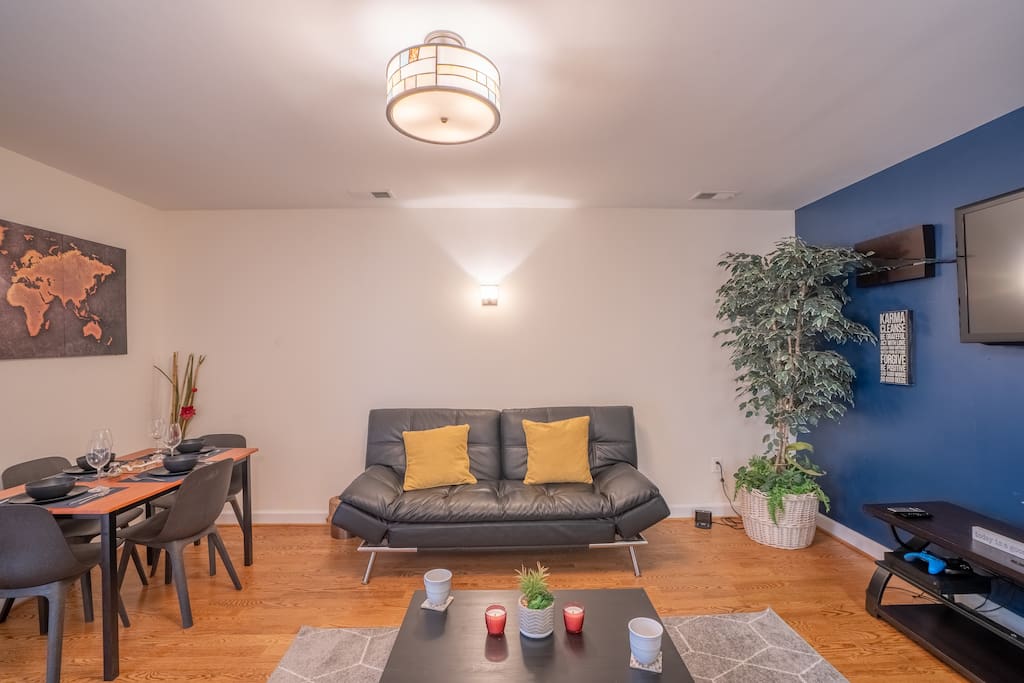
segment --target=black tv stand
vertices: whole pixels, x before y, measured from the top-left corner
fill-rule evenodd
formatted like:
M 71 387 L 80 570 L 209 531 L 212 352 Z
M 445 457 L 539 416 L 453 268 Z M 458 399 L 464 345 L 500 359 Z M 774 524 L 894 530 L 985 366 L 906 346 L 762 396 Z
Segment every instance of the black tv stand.
M 898 547 L 879 561 L 866 591 L 866 608 L 869 614 L 885 620 L 970 680 L 980 683 L 998 683 L 1022 680 L 1024 669 L 1024 635 L 957 600 L 957 595 L 987 594 L 989 582 L 1002 580 L 1024 587 L 1024 565 L 1014 566 L 1009 557 L 973 540 L 972 527 L 979 526 L 1011 538 L 1024 540 L 1024 531 L 950 503 L 931 501 L 925 502 L 873 504 L 864 505 L 864 512 L 889 524 Z M 918 566 L 903 559 L 904 553 L 927 548 L 940 556 L 964 558 L 976 572 L 964 575 L 931 575 Z M 883 595 L 892 576 L 898 576 L 936 600 L 935 604 L 882 604 Z M 885 509 L 897 505 L 923 508 L 932 514 L 931 518 L 902 518 Z

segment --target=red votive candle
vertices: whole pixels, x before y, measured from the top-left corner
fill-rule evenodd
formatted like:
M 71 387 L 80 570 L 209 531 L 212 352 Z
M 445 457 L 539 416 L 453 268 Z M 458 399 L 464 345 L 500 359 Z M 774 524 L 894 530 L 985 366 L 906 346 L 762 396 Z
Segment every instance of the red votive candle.
M 506 610 L 502 605 L 492 604 L 485 609 L 485 621 L 488 634 L 492 636 L 499 636 L 504 633 L 506 622 Z
M 582 632 L 585 613 L 583 606 L 577 603 L 567 603 L 563 609 L 563 618 L 566 631 L 571 634 L 578 634 Z

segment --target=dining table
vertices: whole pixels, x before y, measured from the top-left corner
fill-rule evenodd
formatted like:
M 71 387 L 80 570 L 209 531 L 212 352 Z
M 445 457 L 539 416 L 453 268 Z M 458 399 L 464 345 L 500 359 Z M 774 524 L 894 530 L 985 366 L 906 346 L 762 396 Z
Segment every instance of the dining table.
M 98 482 L 86 481 L 92 487 L 108 487 L 109 491 L 99 496 L 89 493 L 62 501 L 43 505 L 57 518 L 98 519 L 100 527 L 102 590 L 101 595 L 103 670 L 103 680 L 115 680 L 119 674 L 119 645 L 117 551 L 118 544 L 116 518 L 119 513 L 143 505 L 178 488 L 187 473 L 180 476 L 162 478 L 147 474 L 148 469 L 141 469 L 158 452 L 154 449 L 145 449 L 117 457 L 112 464 L 121 466 L 122 472 L 115 476 L 105 477 Z M 242 477 L 242 522 L 244 563 L 247 567 L 253 563 L 253 545 L 250 459 L 258 448 L 218 448 L 202 456 L 200 462 L 213 462 L 232 459 L 240 469 Z M 0 490 L 0 502 L 11 504 L 9 499 L 24 492 L 24 485 Z M 160 460 L 154 460 L 151 467 L 160 466 Z

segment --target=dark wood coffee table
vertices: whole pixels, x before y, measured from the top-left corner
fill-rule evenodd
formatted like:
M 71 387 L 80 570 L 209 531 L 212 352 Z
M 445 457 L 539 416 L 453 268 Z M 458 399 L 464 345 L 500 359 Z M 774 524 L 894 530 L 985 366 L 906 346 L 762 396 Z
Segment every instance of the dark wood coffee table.
M 522 637 L 518 631 L 517 591 L 453 591 L 455 598 L 446 613 L 421 609 L 426 594 L 422 590 L 414 593 L 381 679 L 381 683 L 454 683 L 484 681 L 556 681 L 560 683 L 612 681 L 671 681 L 675 683 L 694 683 L 667 633 L 663 639 L 663 673 L 657 674 L 629 668 L 628 620 L 638 616 L 659 618 L 643 589 L 608 589 L 604 590 L 560 590 L 555 592 L 555 629 L 552 636 L 537 640 Z M 494 603 L 506 606 L 508 617 L 504 637 L 487 636 L 484 618 L 485 607 Z M 579 602 L 586 610 L 583 633 L 579 635 L 566 634 L 562 620 L 562 606 L 568 602 Z

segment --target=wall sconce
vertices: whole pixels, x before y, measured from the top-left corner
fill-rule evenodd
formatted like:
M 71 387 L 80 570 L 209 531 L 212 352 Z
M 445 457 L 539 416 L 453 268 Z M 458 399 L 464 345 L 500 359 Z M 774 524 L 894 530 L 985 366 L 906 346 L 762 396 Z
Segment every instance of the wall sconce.
M 499 285 L 493 284 L 481 285 L 481 304 L 484 306 L 498 306 L 499 289 Z

